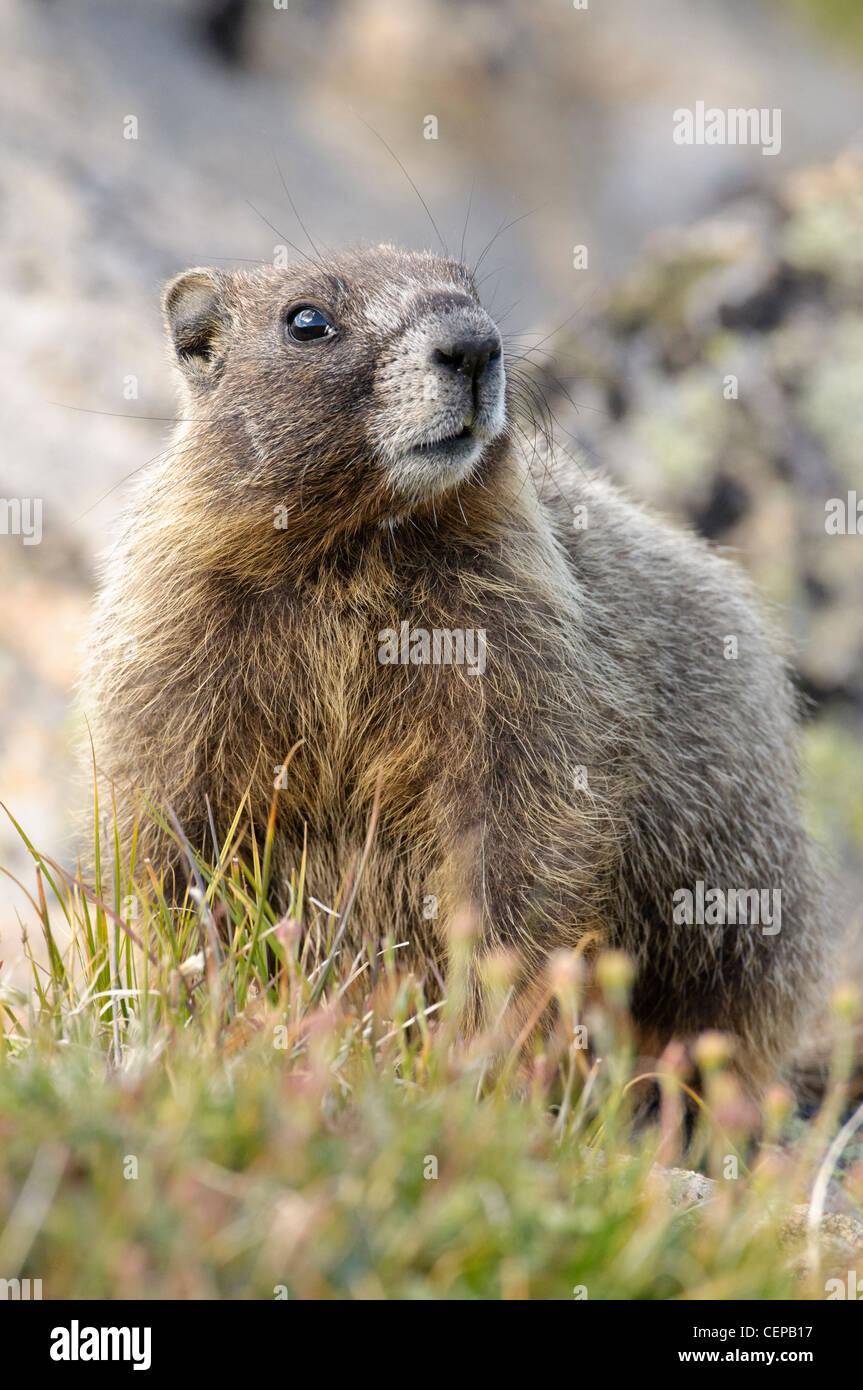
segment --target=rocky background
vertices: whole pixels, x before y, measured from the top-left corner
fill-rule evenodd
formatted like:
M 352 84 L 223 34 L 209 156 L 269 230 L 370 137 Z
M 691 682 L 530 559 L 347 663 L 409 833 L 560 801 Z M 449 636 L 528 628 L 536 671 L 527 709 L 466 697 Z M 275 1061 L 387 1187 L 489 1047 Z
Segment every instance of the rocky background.
M 81 629 L 126 478 L 164 447 L 175 405 L 157 311 L 159 282 L 191 263 L 245 264 L 272 260 L 275 245 L 307 245 L 291 200 L 317 245 L 389 239 L 420 247 L 437 241 L 415 183 L 449 247 L 482 264 L 485 299 L 544 392 L 550 414 L 524 427 L 551 424 L 561 446 L 736 553 L 772 602 L 792 640 L 795 672 L 809 711 L 805 742 L 814 828 L 832 852 L 834 907 L 859 941 L 863 877 L 863 534 L 828 535 L 825 504 L 863 486 L 858 454 L 863 415 L 863 155 L 863 23 L 853 2 L 759 4 L 752 0 L 608 0 L 577 11 L 568 1 L 291 0 L 286 10 L 266 0 L 152 0 L 138 7 L 118 0 L 7 0 L 0 14 L 5 76 L 0 91 L 0 312 L 0 498 L 42 498 L 45 535 L 37 547 L 0 534 L 0 798 L 40 847 L 72 863 L 74 686 Z M 782 109 L 782 153 L 769 158 L 750 146 L 679 147 L 672 139 L 672 111 L 696 103 Z M 0 953 L 6 978 L 21 970 L 21 923 L 33 918 L 26 895 L 6 877 L 0 887 Z M 0 824 L 0 863 L 32 889 L 26 853 L 11 824 Z M 587 248 L 587 267 L 574 268 L 574 247 Z M 429 115 L 437 119 L 437 139 L 424 138 Z

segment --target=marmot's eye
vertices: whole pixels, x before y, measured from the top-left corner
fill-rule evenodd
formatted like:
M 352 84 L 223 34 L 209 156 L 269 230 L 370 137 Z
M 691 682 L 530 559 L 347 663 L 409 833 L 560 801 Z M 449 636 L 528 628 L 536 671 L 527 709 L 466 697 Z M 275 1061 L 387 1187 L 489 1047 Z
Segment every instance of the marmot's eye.
M 298 307 L 290 311 L 287 317 L 287 327 L 290 338 L 301 342 L 328 337 L 334 333 L 335 329 L 324 311 L 316 307 L 307 305 Z

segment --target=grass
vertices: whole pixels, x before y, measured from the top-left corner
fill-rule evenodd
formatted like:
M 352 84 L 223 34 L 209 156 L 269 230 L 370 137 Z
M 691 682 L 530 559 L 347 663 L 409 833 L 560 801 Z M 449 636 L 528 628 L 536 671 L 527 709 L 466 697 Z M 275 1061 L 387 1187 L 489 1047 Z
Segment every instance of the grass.
M 610 953 L 599 960 L 600 1000 L 587 1002 L 580 960 L 556 961 L 557 1028 L 507 1052 L 499 1029 L 466 1043 L 457 1030 L 458 1003 L 471 934 L 454 939 L 449 998 L 442 1007 L 427 1003 L 420 981 L 400 969 L 398 942 L 382 942 L 347 960 L 332 937 L 315 965 L 306 932 L 302 865 L 293 884 L 291 914 L 277 921 L 266 899 L 272 820 L 263 849 L 246 863 L 229 844 L 215 868 L 192 857 L 197 885 L 181 909 L 171 908 L 150 868 L 123 862 L 116 836 L 86 889 L 26 841 L 32 857 L 31 921 L 33 989 L 28 995 L 0 988 L 0 1278 L 42 1278 L 45 1298 L 378 1299 L 763 1299 L 823 1297 L 829 1259 L 811 1246 L 802 1277 L 787 1219 L 819 1169 L 829 1177 L 836 1155 L 824 1162 L 846 1100 L 855 1004 L 848 992 L 836 1003 L 832 1077 L 820 1115 L 795 1131 L 790 1094 L 775 1087 L 765 1101 L 762 1137 L 726 1066 L 728 1046 L 717 1036 L 702 1039 L 700 1056 L 705 1088 L 692 1149 L 680 1154 L 682 1083 L 672 1056 L 662 1066 L 660 1122 L 634 1137 L 631 1111 L 646 1082 L 633 1082 L 634 1058 L 626 1013 L 629 963 Z M 672 1201 L 662 1171 L 683 1161 L 718 1180 L 711 1200 L 693 1209 Z M 508 992 L 506 962 L 491 962 L 488 981 L 496 1018 Z M 586 1024 L 591 1051 L 572 1044 Z

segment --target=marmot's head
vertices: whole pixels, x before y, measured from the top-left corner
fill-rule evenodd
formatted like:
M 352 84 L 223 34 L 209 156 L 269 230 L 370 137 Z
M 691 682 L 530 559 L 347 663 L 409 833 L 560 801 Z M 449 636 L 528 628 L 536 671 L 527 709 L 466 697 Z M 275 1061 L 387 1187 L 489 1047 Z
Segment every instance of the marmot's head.
M 216 485 L 233 492 L 246 486 L 264 490 L 268 500 L 307 514 L 328 509 L 353 522 L 390 519 L 431 502 L 474 476 L 505 426 L 504 373 L 500 333 L 479 302 L 473 276 L 463 265 L 431 254 L 408 254 L 386 247 L 246 274 L 194 268 L 169 283 L 162 300 L 172 346 L 185 380 L 190 418 L 218 444 Z

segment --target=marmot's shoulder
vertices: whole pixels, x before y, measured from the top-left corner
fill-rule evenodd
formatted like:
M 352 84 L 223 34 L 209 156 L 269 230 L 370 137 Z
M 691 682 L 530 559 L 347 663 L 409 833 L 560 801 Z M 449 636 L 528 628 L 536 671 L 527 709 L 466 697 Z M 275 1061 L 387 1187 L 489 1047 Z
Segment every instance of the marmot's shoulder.
M 599 601 L 629 614 L 631 625 L 649 631 L 660 621 L 673 621 L 677 630 L 750 634 L 762 640 L 773 631 L 765 600 L 759 596 L 749 577 L 729 552 L 723 553 L 693 531 L 668 520 L 595 471 L 569 466 L 544 485 L 544 494 L 555 534 L 583 588 Z

